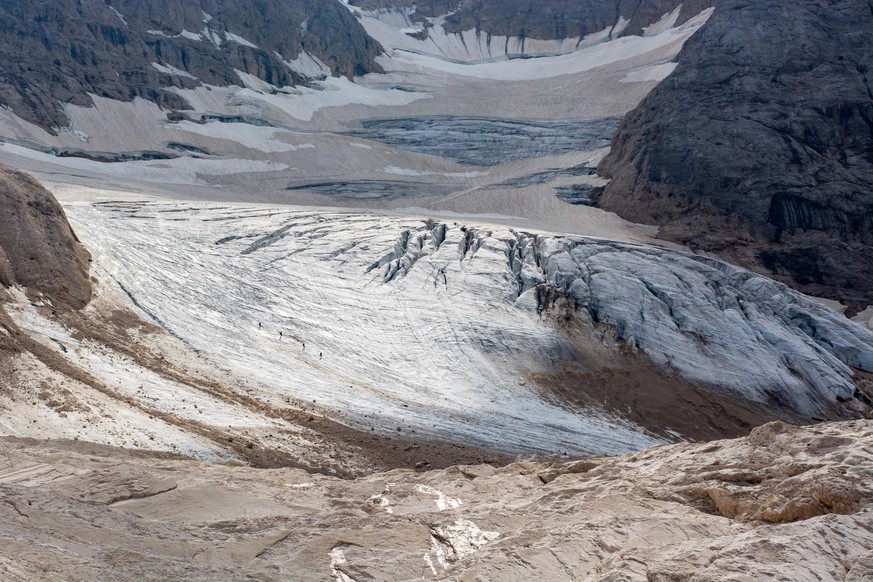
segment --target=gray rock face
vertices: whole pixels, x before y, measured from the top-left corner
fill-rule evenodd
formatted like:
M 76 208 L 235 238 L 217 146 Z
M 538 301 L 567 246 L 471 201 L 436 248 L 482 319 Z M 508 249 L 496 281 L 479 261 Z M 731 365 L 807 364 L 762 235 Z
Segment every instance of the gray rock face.
M 170 108 L 186 109 L 186 101 L 164 88 L 173 87 L 191 88 L 204 83 L 222 86 L 241 84 L 235 68 L 278 86 L 288 86 L 307 82 L 307 78 L 282 62 L 293 60 L 304 50 L 328 65 L 332 74 L 350 76 L 381 70 L 374 60 L 382 48 L 366 34 L 355 18 L 337 0 L 255 0 L 243 3 L 226 0 L 173 0 L 166 2 L 130 0 L 55 0 L 49 1 L 11 0 L 0 5 L 0 58 L 4 64 L 0 73 L 0 104 L 10 107 L 21 117 L 47 128 L 67 126 L 61 104 L 91 105 L 91 94 L 129 101 L 138 96 Z M 184 74 L 171 74 L 155 68 L 153 64 L 177 69 Z
M 612 179 L 599 196 L 599 205 L 632 220 L 663 225 L 660 236 L 720 253 L 748 267 L 769 270 L 774 276 L 807 292 L 841 300 L 855 310 L 873 302 L 873 213 L 873 85 L 870 70 L 873 54 L 873 8 L 868 1 L 852 0 L 837 3 L 808 0 L 759 3 L 734 0 L 720 5 L 707 23 L 683 48 L 676 71 L 658 87 L 624 120 L 614 139 L 612 153 L 599 165 L 599 174 Z
M 62 209 L 50 192 L 28 175 L 0 165 L 0 275 L 0 284 L 6 287 L 18 284 L 53 300 L 75 308 L 81 308 L 89 302 L 91 295 L 89 276 L 90 255 L 80 244 L 70 227 Z
M 620 17 L 629 21 L 628 25 L 620 34 L 640 34 L 643 28 L 655 22 L 681 5 L 680 24 L 704 10 L 715 5 L 716 0 L 634 0 L 590 0 L 583 2 L 569 2 L 565 0 L 548 0 L 533 2 L 529 0 L 475 0 L 468 2 L 457 0 L 350 0 L 350 4 L 367 9 L 415 6 L 417 14 L 422 17 L 433 17 L 451 13 L 446 19 L 444 25 L 447 32 L 456 33 L 475 29 L 491 35 L 530 37 L 540 39 L 552 39 L 573 38 L 604 30 L 615 25 Z

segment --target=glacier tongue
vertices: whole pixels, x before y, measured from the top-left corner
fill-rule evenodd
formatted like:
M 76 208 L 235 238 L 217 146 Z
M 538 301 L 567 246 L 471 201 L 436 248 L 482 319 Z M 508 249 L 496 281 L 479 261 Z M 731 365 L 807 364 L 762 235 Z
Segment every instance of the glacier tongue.
M 657 247 L 576 238 L 548 237 L 529 245 L 547 285 L 573 300 L 575 307 L 583 307 L 594 322 L 614 325 L 618 337 L 645 351 L 662 367 L 674 369 L 686 378 L 763 403 L 774 400 L 803 415 L 815 415 L 853 397 L 856 389 L 849 366 L 873 372 L 873 333 L 811 299 L 769 279 L 715 259 L 665 250 Z M 540 283 L 539 273 L 534 275 L 532 283 L 523 277 L 524 288 Z
M 161 325 L 238 379 L 241 388 L 269 402 L 292 396 L 312 400 L 339 411 L 352 426 L 472 443 L 511 452 L 615 453 L 659 443 L 661 439 L 606 407 L 581 407 L 556 397 L 530 379 L 577 358 L 578 348 L 555 321 L 558 313 L 587 330 L 594 344 L 611 334 L 668 372 L 711 390 L 754 403 L 774 417 L 792 412 L 805 417 L 833 415 L 856 393 L 850 366 L 873 372 L 873 333 L 784 286 L 716 260 L 650 246 L 579 237 L 520 232 L 505 227 L 349 213 L 295 210 L 256 206 L 160 202 L 68 203 L 66 211 L 81 239 L 95 256 L 99 276 L 111 276 Z

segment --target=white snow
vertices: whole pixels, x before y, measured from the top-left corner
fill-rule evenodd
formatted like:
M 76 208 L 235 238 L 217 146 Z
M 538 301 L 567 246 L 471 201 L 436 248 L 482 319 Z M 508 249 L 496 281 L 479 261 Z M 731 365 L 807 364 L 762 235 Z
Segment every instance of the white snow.
M 655 36 L 675 27 L 682 9 L 682 5 L 680 4 L 670 13 L 666 14 L 658 21 L 647 27 L 643 27 L 644 36 Z
M 234 70 L 234 71 L 247 89 L 258 92 L 271 92 L 278 88 L 263 80 L 258 77 L 237 69 Z
M 215 48 L 220 48 L 223 41 L 219 34 L 213 31 L 206 25 L 201 35 L 213 44 Z
M 465 519 L 459 519 L 449 525 L 435 527 L 432 536 L 431 552 L 425 555 L 425 562 L 436 576 L 437 572 L 431 559 L 431 554 L 443 569 L 448 569 L 452 563 L 456 562 L 476 552 L 484 545 L 499 538 L 499 532 L 481 530 L 475 523 Z
M 390 500 L 383 494 L 378 494 L 371 496 L 368 500 L 373 503 L 378 503 L 379 507 L 389 514 L 393 514 L 393 510 L 390 506 Z
M 227 103 L 254 100 L 259 101 L 265 105 L 299 120 L 310 121 L 316 113 L 324 109 L 355 104 L 376 107 L 396 107 L 405 105 L 418 100 L 430 98 L 428 94 L 407 92 L 396 90 L 382 90 L 370 88 L 355 83 L 346 78 L 328 78 L 318 83 L 320 90 L 307 87 L 297 87 L 295 95 L 269 94 L 272 87 L 255 77 L 238 72 L 241 78 L 250 81 L 253 87 L 242 89 L 235 87 L 222 88 L 210 87 L 199 87 L 192 90 L 172 89 L 199 110 L 215 110 Z
M 0 416 L 0 435 L 32 436 L 33 423 L 38 423 L 40 438 L 79 438 L 114 446 L 178 452 L 195 458 L 221 461 L 236 460 L 235 456 L 204 439 L 130 406 L 124 405 L 89 386 L 63 376 L 26 354 L 22 354 L 15 365 L 25 383 L 17 388 L 29 397 L 26 401 L 0 396 L 0 404 L 8 413 Z M 216 412 L 213 418 L 225 426 L 245 421 L 245 415 L 237 416 L 221 402 L 204 400 L 203 394 L 171 382 L 132 362 L 125 356 L 89 342 L 82 342 L 56 321 L 40 314 L 21 291 L 10 289 L 15 301 L 6 306 L 22 329 L 43 340 L 45 347 L 81 367 L 110 388 L 169 412 L 197 417 L 201 420 Z M 47 378 L 51 382 L 53 399 L 67 399 L 73 403 L 60 412 L 55 408 L 40 403 Z M 206 416 L 195 414 L 194 403 L 199 403 Z M 32 387 L 28 387 L 28 376 L 32 377 Z
M 709 14 L 705 13 L 680 27 L 668 29 L 656 35 L 643 37 L 631 36 L 589 46 L 570 53 L 529 59 L 476 62 L 460 62 L 426 54 L 420 54 L 408 51 L 396 51 L 393 57 L 384 60 L 386 68 L 396 67 L 425 69 L 453 75 L 495 80 L 528 80 L 578 74 L 600 67 L 616 64 L 652 52 L 668 49 L 667 60 L 674 58 L 683 44 L 705 21 Z
M 644 82 L 653 81 L 659 82 L 668 77 L 675 69 L 678 63 L 672 62 L 668 63 L 663 63 L 640 69 L 628 73 L 621 81 L 623 83 Z
M 203 40 L 201 33 L 197 33 L 189 31 L 183 29 L 179 36 L 198 42 Z
M 429 19 L 432 26 L 427 28 L 428 36 L 427 40 L 420 40 L 409 35 L 419 33 L 424 29 L 420 23 L 414 22 L 409 18 L 412 11 L 408 9 L 362 11 L 362 23 L 369 34 L 384 46 L 394 50 L 405 50 L 455 61 L 471 62 L 504 59 L 509 55 L 525 54 L 529 55 L 566 53 L 574 51 L 581 41 L 577 38 L 548 40 L 490 35 L 470 29 L 460 34 L 448 34 L 443 27 L 444 17 L 433 18 Z
M 115 8 L 110 5 L 108 6 L 124 25 L 127 26 L 128 24 L 126 20 L 122 14 Z
M 331 76 L 331 69 L 319 59 L 306 51 L 301 51 L 296 58 L 290 61 L 284 60 L 282 56 L 277 53 L 273 53 L 291 70 L 313 79 L 319 78 L 323 79 Z
M 255 44 L 249 41 L 243 37 L 226 31 L 225 34 L 225 38 L 227 41 L 236 43 L 245 46 L 252 48 L 258 49 L 259 47 Z
M 342 548 L 336 547 L 331 549 L 329 553 L 331 571 L 335 578 L 336 582 L 356 582 L 352 578 L 343 573 L 339 568 L 348 563 Z
M 186 71 L 177 68 L 170 65 L 162 65 L 158 63 L 153 62 L 152 65 L 154 68 L 163 73 L 175 76 L 183 77 L 188 78 L 194 80 L 199 80 L 195 76 Z
M 176 124 L 170 128 L 174 132 L 179 132 L 183 134 L 194 134 L 216 140 L 224 140 L 254 150 L 266 153 L 293 152 L 298 150 L 316 148 L 313 143 L 291 143 L 297 140 L 295 134 L 282 129 L 257 126 L 246 124 L 231 124 L 218 122 L 202 123 L 185 122 Z M 219 142 L 215 142 L 217 147 Z
M 426 485 L 421 484 L 417 486 L 417 492 L 435 496 L 435 501 L 437 508 L 440 512 L 450 509 L 458 509 L 462 504 L 460 499 L 450 497 L 443 492 Z

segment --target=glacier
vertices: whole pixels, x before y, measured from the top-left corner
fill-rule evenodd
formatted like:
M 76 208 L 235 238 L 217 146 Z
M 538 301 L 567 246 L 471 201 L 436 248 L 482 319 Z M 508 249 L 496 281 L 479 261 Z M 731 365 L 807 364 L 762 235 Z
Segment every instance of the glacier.
M 580 336 L 606 354 L 617 346 L 643 354 L 663 370 L 716 393 L 751 402 L 774 415 L 825 416 L 836 414 L 857 396 L 852 368 L 873 372 L 873 333 L 815 301 L 766 278 L 709 257 L 644 244 L 525 230 L 485 223 L 255 205 L 122 198 L 98 200 L 84 198 L 64 204 L 72 225 L 94 255 L 97 275 L 123 290 L 135 307 L 258 398 L 279 405 L 288 398 L 317 402 L 335 411 L 354 428 L 466 443 L 508 452 L 612 454 L 684 437 L 678 432 L 656 434 L 607 406 L 582 406 L 551 392 L 536 379 L 568 362 L 580 365 Z

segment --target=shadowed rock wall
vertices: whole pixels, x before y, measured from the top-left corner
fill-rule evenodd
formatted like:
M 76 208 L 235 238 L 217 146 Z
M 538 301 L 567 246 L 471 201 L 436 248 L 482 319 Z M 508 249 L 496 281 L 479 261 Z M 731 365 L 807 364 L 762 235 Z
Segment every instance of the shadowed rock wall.
M 662 225 L 661 237 L 720 253 L 748 267 L 763 269 L 806 292 L 844 301 L 857 310 L 873 302 L 873 94 L 870 67 L 873 60 L 873 6 L 865 0 L 833 2 L 818 0 L 759 2 L 733 0 L 720 4 L 711 19 L 684 46 L 677 69 L 625 118 L 614 138 L 610 155 L 598 167 L 599 174 L 612 179 L 599 196 L 598 205 L 634 221 Z

